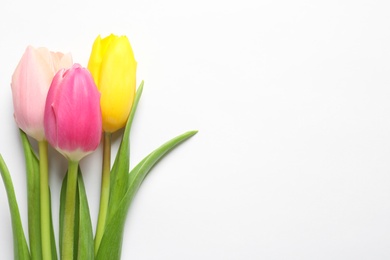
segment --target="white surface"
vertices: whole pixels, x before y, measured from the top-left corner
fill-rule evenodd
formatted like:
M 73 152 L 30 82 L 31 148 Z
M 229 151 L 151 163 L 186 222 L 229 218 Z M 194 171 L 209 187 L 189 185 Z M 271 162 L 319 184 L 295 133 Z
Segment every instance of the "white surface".
M 388 1 L 200 1 L 190 2 L 169 0 L 163 1 L 19 1 L 3 0 L 0 5 L 0 150 L 11 171 L 24 224 L 27 229 L 25 179 L 22 150 L 13 116 L 10 82 L 13 71 L 28 44 L 73 53 L 74 61 L 86 66 L 93 41 L 98 34 L 125 34 L 130 38 L 138 63 L 138 82 L 145 79 L 145 87 L 131 136 L 132 165 L 161 143 L 186 130 L 199 129 L 198 134 L 166 157 L 148 176 L 136 197 L 128 215 L 123 248 L 123 259 L 192 259 L 235 260 L 242 259 L 390 259 L 390 21 Z M 100 149 L 82 162 L 93 222 L 95 227 L 98 204 L 100 177 Z M 12 237 L 9 211 L 4 187 L 0 184 L 0 250 L 2 259 L 12 259 Z M 55 222 L 58 217 L 58 193 L 66 162 L 56 154 L 50 163 Z

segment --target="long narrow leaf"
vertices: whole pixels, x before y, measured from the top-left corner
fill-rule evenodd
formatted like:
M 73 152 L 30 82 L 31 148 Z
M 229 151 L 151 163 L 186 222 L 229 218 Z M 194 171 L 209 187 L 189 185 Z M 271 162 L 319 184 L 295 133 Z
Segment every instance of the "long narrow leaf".
M 143 84 L 143 80 L 137 90 L 133 105 L 127 121 L 120 146 L 118 150 L 114 164 L 110 174 L 110 197 L 108 209 L 108 214 L 107 219 L 111 217 L 115 211 L 120 201 L 125 193 L 127 189 L 128 183 L 129 161 L 130 156 L 129 141 L 129 137 L 132 123 L 139 101 L 142 94 L 144 82 Z
M 39 165 L 39 161 L 36 156 L 32 149 L 29 141 L 26 134 L 20 129 L 20 134 L 22 141 L 25 158 L 26 166 L 27 188 L 28 210 L 28 223 L 29 239 L 31 255 L 31 260 L 42 260 L 41 232 L 40 209 L 40 180 Z
M 62 256 L 62 243 L 64 230 L 63 227 L 64 222 L 65 206 L 66 193 L 67 185 L 67 175 L 65 175 L 63 180 L 60 195 L 60 204 L 59 223 L 59 245 L 60 245 L 59 249 L 60 253 L 59 251 L 60 256 Z
M 13 185 L 8 169 L 1 155 L 0 156 L 0 170 L 7 194 L 11 216 L 13 232 L 14 248 L 14 260 L 26 260 L 30 259 L 30 255 L 27 244 L 21 221 L 20 214 L 17 202 Z
M 178 145 L 197 133 L 197 131 L 190 131 L 170 140 L 151 153 L 138 164 L 129 174 L 131 182 L 130 182 L 126 192 L 113 216 L 108 221 L 106 228 L 96 259 L 101 260 L 109 259 L 112 260 L 119 260 L 121 255 L 121 250 L 123 239 L 123 231 L 128 210 L 131 202 L 145 177 L 156 163 L 162 159 L 162 157 Z
M 79 225 L 78 226 L 78 238 L 77 251 L 77 260 L 94 260 L 94 251 L 93 234 L 91 221 L 87 197 L 81 172 L 79 169 L 78 182 L 78 192 L 79 208 L 78 212 L 79 214 L 75 216 L 78 220 Z
M 77 260 L 78 253 L 79 235 L 80 220 L 78 216 L 79 216 L 79 207 L 80 203 L 79 196 L 78 184 L 78 180 L 77 179 L 76 194 L 75 201 L 76 199 L 75 206 L 75 210 L 74 217 L 75 215 L 74 222 L 74 231 L 73 236 L 74 234 L 73 243 L 74 243 L 73 250 L 73 256 L 72 260 Z
M 78 172 L 77 193 L 75 207 L 76 207 L 75 218 L 75 232 L 74 230 L 75 238 L 74 259 L 83 260 L 94 260 L 94 254 L 93 233 L 88 203 L 84 183 L 82 177 L 81 169 L 79 167 Z M 60 197 L 60 240 L 60 253 L 62 256 L 62 247 L 64 216 L 65 205 L 67 184 L 67 172 L 63 180 Z
M 51 248 L 52 260 L 56 260 L 58 259 L 57 252 L 55 237 L 53 224 L 52 209 L 51 204 L 52 206 L 51 195 L 51 191 L 49 187 L 49 191 L 50 207 L 50 226 L 51 244 Z
M 64 218 L 65 214 L 66 196 L 68 175 L 67 171 L 63 179 L 60 196 L 60 213 L 59 218 L 60 224 L 59 222 L 60 230 L 59 235 L 60 255 L 60 259 L 63 260 L 69 260 L 67 259 L 62 259 L 63 244 L 64 234 Z M 76 245 L 78 244 L 78 235 L 79 217 L 78 219 L 79 201 L 78 192 L 76 189 L 75 211 L 74 236 L 73 255 L 72 259 L 68 259 L 71 260 L 76 260 L 77 258 L 77 249 Z

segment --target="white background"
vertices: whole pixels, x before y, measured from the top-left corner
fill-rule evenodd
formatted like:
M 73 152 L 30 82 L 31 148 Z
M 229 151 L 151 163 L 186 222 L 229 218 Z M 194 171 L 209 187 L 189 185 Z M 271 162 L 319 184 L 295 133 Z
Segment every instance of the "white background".
M 145 87 L 131 134 L 132 166 L 156 147 L 176 135 L 191 129 L 199 129 L 198 134 L 164 158 L 145 180 L 129 211 L 124 238 L 123 259 L 181 259 L 265 259 L 390 259 L 390 6 L 387 1 L 308 1 L 215 1 L 87 1 L 21 1 L 1 0 L 0 10 L 0 151 L 7 163 L 13 178 L 25 229 L 27 225 L 25 168 L 20 139 L 14 122 L 10 83 L 12 74 L 27 45 L 44 46 L 52 50 L 72 53 L 74 61 L 86 66 L 93 41 L 98 34 L 105 36 L 111 33 L 128 35 L 138 62 L 138 83 L 145 79 Z M 82 165 L 94 228 L 98 208 L 101 148 L 83 161 Z M 11 223 L 5 189 L 0 184 L 0 250 L 2 259 L 13 259 Z M 66 161 L 52 150 L 50 180 L 53 196 L 54 216 L 57 230 L 59 186 L 66 168 Z

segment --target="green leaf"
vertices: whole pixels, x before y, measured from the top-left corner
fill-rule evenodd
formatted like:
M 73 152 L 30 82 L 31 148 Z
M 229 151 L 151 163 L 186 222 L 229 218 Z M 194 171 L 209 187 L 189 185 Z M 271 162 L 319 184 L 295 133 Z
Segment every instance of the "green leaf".
M 89 209 L 85 188 L 82 176 L 81 170 L 79 167 L 78 172 L 78 186 L 75 205 L 76 209 L 75 216 L 75 230 L 74 232 L 75 236 L 74 240 L 75 244 L 74 249 L 74 259 L 87 260 L 94 259 L 94 246 L 93 233 Z M 67 173 L 63 180 L 60 197 L 60 253 L 62 256 L 62 248 L 61 248 L 63 236 L 63 232 L 64 214 L 67 183 Z
M 198 131 L 189 131 L 185 133 L 174 138 L 162 145 L 150 154 L 143 160 L 129 173 L 130 179 L 129 187 L 121 204 L 126 206 L 127 210 L 130 205 L 132 198 L 139 188 L 142 182 L 146 176 L 150 171 L 166 154 L 185 141 L 196 134 Z
M 76 200 L 75 207 L 74 229 L 74 234 L 73 232 L 74 237 L 73 242 L 73 260 L 76 260 L 78 255 L 78 248 L 79 236 L 78 238 L 79 232 L 79 209 L 80 202 L 79 199 L 79 193 L 78 188 L 76 185 L 76 189 L 75 200 Z M 77 186 L 78 184 L 78 179 L 76 184 Z M 63 256 L 61 257 L 65 259 Z M 66 211 L 66 208 L 65 209 Z
M 20 134 L 22 141 L 23 148 L 25 157 L 26 166 L 27 188 L 28 210 L 28 223 L 29 239 L 31 255 L 31 260 L 38 260 L 42 259 L 41 233 L 40 208 L 40 180 L 39 161 L 31 147 L 31 145 L 26 134 L 20 129 Z
M 62 256 L 62 244 L 64 229 L 63 230 L 64 219 L 65 207 L 65 203 L 67 184 L 67 174 L 65 174 L 62 184 L 60 195 L 60 205 L 59 224 L 59 238 L 60 252 L 60 256 Z
M 22 141 L 26 164 L 27 189 L 28 199 L 28 221 L 29 237 L 31 256 L 31 260 L 42 260 L 41 230 L 41 222 L 40 215 L 41 217 L 40 204 L 40 176 L 39 161 L 36 155 L 26 134 L 20 129 L 20 134 Z M 52 212 L 50 208 L 51 247 L 52 257 L 53 260 L 57 260 L 57 255 L 52 216 Z M 51 200 L 50 205 L 51 207 Z
M 12 226 L 13 231 L 14 251 L 14 260 L 26 260 L 30 259 L 30 255 L 26 240 L 21 221 L 20 214 L 17 202 L 13 185 L 11 177 L 8 169 L 1 155 L 0 156 L 0 170 L 7 194 L 11 216 Z
M 178 145 L 197 133 L 197 131 L 190 131 L 174 138 L 167 142 L 151 153 L 140 162 L 129 174 L 129 185 L 117 209 L 107 223 L 105 231 L 96 259 L 101 260 L 109 259 L 112 260 L 119 260 L 121 255 L 121 250 L 123 239 L 123 232 L 126 218 L 131 202 L 145 177 L 149 173 L 153 166 L 160 161 L 162 157 Z
M 78 197 L 79 205 L 78 215 L 76 215 L 76 219 L 78 219 L 78 243 L 77 247 L 78 255 L 77 259 L 82 260 L 87 260 L 94 259 L 94 251 L 93 234 L 91 221 L 87 197 L 83 180 L 81 172 L 79 167 L 78 184 Z
M 40 178 L 39 161 L 31 146 L 31 144 L 26 134 L 20 129 L 20 134 L 22 141 L 26 164 L 27 187 L 28 201 L 28 218 L 29 238 L 31 255 L 31 259 L 34 260 L 34 259 L 38 260 L 42 259 L 41 231 L 40 208 Z M 57 255 L 52 216 L 52 212 L 50 207 L 50 212 L 51 244 L 52 259 L 57 260 Z M 51 207 L 51 194 L 50 197 L 50 205 Z
M 52 260 L 56 260 L 58 259 L 57 255 L 57 251 L 55 237 L 54 231 L 53 224 L 51 201 L 51 191 L 49 187 L 49 191 L 50 207 L 50 222 L 51 244 L 51 248 Z
M 133 105 L 126 124 L 125 130 L 123 134 L 122 140 L 116 156 L 115 161 L 110 174 L 110 196 L 108 209 L 107 216 L 107 220 L 111 217 L 116 210 L 119 203 L 122 199 L 127 189 L 128 183 L 129 161 L 130 154 L 129 143 L 129 137 L 132 123 L 139 101 L 142 94 L 144 82 L 142 81 L 138 89 L 137 90 Z

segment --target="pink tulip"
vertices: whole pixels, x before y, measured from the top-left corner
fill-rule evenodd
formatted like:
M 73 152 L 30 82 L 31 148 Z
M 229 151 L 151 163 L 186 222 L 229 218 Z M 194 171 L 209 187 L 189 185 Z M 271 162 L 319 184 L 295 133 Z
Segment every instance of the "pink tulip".
M 86 155 L 96 149 L 100 142 L 102 130 L 102 119 L 100 107 L 100 95 L 89 71 L 78 64 L 74 64 L 69 70 L 60 70 L 55 76 L 50 87 L 47 98 L 44 115 L 44 126 L 46 137 L 49 143 L 61 153 L 69 160 L 74 161 L 78 161 Z
M 11 84 L 13 96 L 14 112 L 15 121 L 19 127 L 30 136 L 39 141 L 45 140 L 43 123 L 44 119 L 44 111 L 46 96 L 52 80 L 56 72 L 60 69 L 72 67 L 72 58 L 70 54 L 66 54 L 51 52 L 45 48 L 35 48 L 28 46 L 13 75 Z

